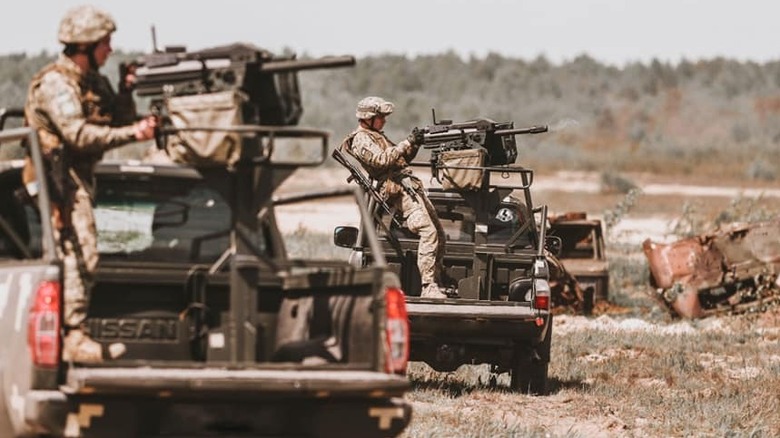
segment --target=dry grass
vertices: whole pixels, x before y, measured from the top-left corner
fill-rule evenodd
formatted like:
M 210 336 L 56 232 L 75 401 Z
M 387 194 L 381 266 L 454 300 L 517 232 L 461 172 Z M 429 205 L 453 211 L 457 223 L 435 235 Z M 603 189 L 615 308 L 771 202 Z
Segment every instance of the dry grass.
M 487 367 L 464 366 L 455 373 L 436 373 L 422 364 L 413 364 L 409 373 L 415 389 L 406 397 L 414 404 L 414 418 L 404 437 L 462 436 L 485 437 L 541 436 L 549 437 L 634 436 L 731 436 L 770 437 L 780 435 L 780 313 L 750 318 L 725 318 L 694 322 L 673 321 L 649 323 L 642 319 L 608 317 L 592 318 L 561 316 L 555 325 L 550 373 L 552 390 L 549 396 L 535 397 L 510 393 L 507 375 L 500 376 L 492 386 Z

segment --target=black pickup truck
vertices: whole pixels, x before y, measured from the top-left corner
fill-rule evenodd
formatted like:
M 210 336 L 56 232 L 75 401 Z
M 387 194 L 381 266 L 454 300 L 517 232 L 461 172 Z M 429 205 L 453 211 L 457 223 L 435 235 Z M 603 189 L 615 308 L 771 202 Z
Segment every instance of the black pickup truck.
M 288 222 L 278 212 L 295 211 L 298 203 L 350 202 L 361 221 L 370 224 L 362 198 L 349 188 L 273 198 L 276 186 L 304 163 L 286 158 L 277 161 L 272 154 L 245 172 L 199 171 L 185 166 L 132 163 L 102 163 L 97 169 L 96 211 L 100 257 L 86 325 L 92 337 L 102 343 L 124 342 L 128 350 L 120 359 L 91 365 L 62 362 L 62 266 L 55 249 L 47 188 L 43 184 L 35 201 L 24 196 L 20 160 L 5 161 L 0 167 L 0 437 L 27 437 L 244 436 L 396 436 L 410 422 L 410 406 L 402 398 L 409 385 L 404 375 L 408 356 L 408 320 L 398 277 L 388 270 L 372 226 L 365 236 L 376 256 L 363 267 L 352 266 L 343 251 L 294 257 L 289 254 L 306 234 L 306 221 L 288 234 L 280 229 Z M 44 170 L 35 134 L 27 128 L 0 131 L 0 145 L 26 137 L 39 176 Z M 274 133 L 279 143 L 284 131 Z
M 388 213 L 371 202 L 375 215 L 374 227 L 382 239 L 382 253 L 378 254 L 359 239 L 370 230 L 343 227 L 336 230 L 336 241 L 355 250 L 355 258 L 371 264 L 376 258 L 387 260 L 391 268 L 401 277 L 404 290 L 408 292 L 407 305 L 411 328 L 411 344 L 410 359 L 425 362 L 438 371 L 452 371 L 465 364 L 490 364 L 492 373 L 510 372 L 512 389 L 542 395 L 547 391 L 547 378 L 551 344 L 552 320 L 548 262 L 546 258 L 546 206 L 534 207 L 531 196 L 532 170 L 516 167 L 499 167 L 497 172 L 515 182 L 500 186 L 489 183 L 490 169 L 485 167 L 485 185 L 481 190 L 468 192 L 439 189 L 428 189 L 428 196 L 435 207 L 446 234 L 446 246 L 444 258 L 444 275 L 457 289 L 458 298 L 428 299 L 419 297 L 421 289 L 419 273 L 416 267 L 418 237 L 391 220 Z M 514 190 L 521 198 L 512 195 Z

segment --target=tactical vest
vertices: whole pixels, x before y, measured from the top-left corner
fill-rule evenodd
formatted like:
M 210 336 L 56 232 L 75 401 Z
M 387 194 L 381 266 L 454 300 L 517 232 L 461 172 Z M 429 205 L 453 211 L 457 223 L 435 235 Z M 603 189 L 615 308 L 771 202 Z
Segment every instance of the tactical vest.
M 92 194 L 94 165 L 102 159 L 103 153 L 85 153 L 73 154 L 67 148 L 63 148 L 63 140 L 56 125 L 43 114 L 35 112 L 33 107 L 29 104 L 33 91 L 39 87 L 45 75 L 53 71 L 63 75 L 78 86 L 81 108 L 87 123 L 99 125 L 111 125 L 116 108 L 116 95 L 105 77 L 92 69 L 84 75 L 57 61 L 46 66 L 33 77 L 29 90 L 28 103 L 25 108 L 25 119 L 28 124 L 36 129 L 44 158 L 49 159 L 58 154 L 66 163 L 66 167 L 72 168 L 80 183 L 86 186 L 87 190 Z M 25 172 L 26 175 L 34 175 L 34 172 Z

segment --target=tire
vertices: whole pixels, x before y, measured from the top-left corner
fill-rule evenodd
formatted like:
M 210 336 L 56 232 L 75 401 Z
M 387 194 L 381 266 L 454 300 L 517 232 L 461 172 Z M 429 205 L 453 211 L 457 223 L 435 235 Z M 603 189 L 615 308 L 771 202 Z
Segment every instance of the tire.
M 546 395 L 548 392 L 548 373 L 552 333 L 552 317 L 551 315 L 548 329 L 545 338 L 542 343 L 535 347 L 530 348 L 526 348 L 519 346 L 515 348 L 514 360 L 511 369 L 511 379 L 510 386 L 512 390 L 533 395 Z
M 526 360 L 520 360 L 512 367 L 511 374 L 511 389 L 520 392 L 532 395 L 547 395 L 548 371 L 549 362 Z
M 14 433 L 10 419 L 7 412 L 4 400 L 4 396 L 0 393 L 0 437 L 13 437 Z

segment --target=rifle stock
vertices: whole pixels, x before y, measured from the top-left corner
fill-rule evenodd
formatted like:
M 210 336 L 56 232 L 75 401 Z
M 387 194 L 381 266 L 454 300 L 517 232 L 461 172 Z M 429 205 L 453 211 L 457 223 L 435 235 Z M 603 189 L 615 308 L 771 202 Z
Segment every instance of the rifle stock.
M 333 158 L 350 172 L 350 176 L 347 178 L 347 182 L 355 182 L 387 213 L 391 220 L 397 227 L 401 227 L 401 225 L 396 218 L 392 209 L 382 198 L 380 194 L 375 190 L 370 181 L 358 168 L 345 157 L 343 152 L 339 148 L 335 148 L 332 153 Z

